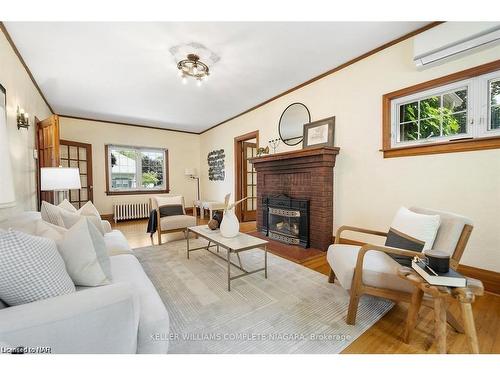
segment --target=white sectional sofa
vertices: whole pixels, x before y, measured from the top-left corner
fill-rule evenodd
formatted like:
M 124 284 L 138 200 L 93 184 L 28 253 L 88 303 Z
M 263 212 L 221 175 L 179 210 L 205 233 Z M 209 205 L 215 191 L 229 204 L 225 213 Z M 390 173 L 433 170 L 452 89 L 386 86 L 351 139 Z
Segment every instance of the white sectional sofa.
M 0 301 L 0 346 L 15 347 L 49 347 L 53 353 L 166 353 L 168 349 L 169 317 L 165 307 L 154 287 L 134 255 L 126 239 L 120 231 L 112 230 L 108 222 L 104 222 L 106 232 L 104 238 L 110 258 L 113 280 L 112 284 L 96 287 L 78 287 L 75 293 L 69 294 L 12 307 L 5 306 Z M 26 212 L 0 223 L 0 228 L 5 229 L 11 228 L 31 234 L 35 234 L 36 222 L 41 219 L 39 212 Z

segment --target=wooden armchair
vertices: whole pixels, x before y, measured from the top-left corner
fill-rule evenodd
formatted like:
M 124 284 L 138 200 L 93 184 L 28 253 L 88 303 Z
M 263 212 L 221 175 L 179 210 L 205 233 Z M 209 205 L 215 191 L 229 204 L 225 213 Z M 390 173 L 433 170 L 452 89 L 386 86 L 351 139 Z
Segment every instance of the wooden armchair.
M 403 302 L 410 302 L 414 286 L 407 281 L 399 277 L 397 271 L 402 266 L 387 254 L 401 255 L 412 257 L 416 256 L 423 257 L 423 253 L 409 250 L 371 244 L 357 245 L 351 245 L 341 244 L 342 232 L 350 231 L 379 236 L 386 237 L 386 232 L 372 230 L 349 226 L 342 226 L 337 231 L 334 244 L 328 248 L 327 259 L 331 268 L 328 280 L 332 284 L 336 277 L 343 288 L 350 291 L 350 302 L 346 322 L 351 325 L 355 324 L 356 317 L 359 300 L 362 295 L 366 294 Z M 441 219 L 441 224 L 437 233 L 433 248 L 450 254 L 451 258 L 450 264 L 453 269 L 457 268 L 473 228 L 471 221 L 464 217 L 456 214 L 412 207 L 411 211 L 422 214 L 439 215 Z
M 150 204 L 152 209 L 156 209 L 157 221 L 158 244 L 162 245 L 162 234 L 183 231 L 186 237 L 187 233 L 187 228 L 196 225 L 196 217 L 186 215 L 185 209 L 185 205 L 183 196 L 177 195 L 158 195 L 150 198 Z M 160 212 L 160 208 L 168 208 L 168 207 L 172 208 L 165 210 L 167 214 L 166 216 L 162 216 Z

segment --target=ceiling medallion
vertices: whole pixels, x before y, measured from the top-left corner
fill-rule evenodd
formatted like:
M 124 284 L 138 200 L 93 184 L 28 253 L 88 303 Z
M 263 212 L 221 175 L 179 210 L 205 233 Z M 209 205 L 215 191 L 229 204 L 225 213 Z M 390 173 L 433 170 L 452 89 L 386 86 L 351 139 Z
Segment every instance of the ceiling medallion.
M 201 86 L 202 82 L 208 78 L 209 74 L 209 67 L 204 63 L 200 59 L 198 55 L 190 53 L 188 54 L 186 59 L 179 61 L 177 65 L 179 75 L 182 79 L 182 81 L 185 85 L 187 82 L 187 77 L 192 77 L 196 79 L 198 86 Z

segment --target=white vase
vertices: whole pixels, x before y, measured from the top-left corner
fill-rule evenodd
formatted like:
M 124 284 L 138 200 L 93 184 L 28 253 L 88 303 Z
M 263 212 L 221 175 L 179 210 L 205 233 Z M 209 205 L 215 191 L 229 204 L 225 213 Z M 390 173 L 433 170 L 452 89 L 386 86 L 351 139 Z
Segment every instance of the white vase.
M 225 210 L 222 221 L 220 227 L 221 235 L 224 237 L 229 238 L 237 236 L 239 232 L 239 222 L 236 216 L 233 207 L 233 209 L 229 210 Z

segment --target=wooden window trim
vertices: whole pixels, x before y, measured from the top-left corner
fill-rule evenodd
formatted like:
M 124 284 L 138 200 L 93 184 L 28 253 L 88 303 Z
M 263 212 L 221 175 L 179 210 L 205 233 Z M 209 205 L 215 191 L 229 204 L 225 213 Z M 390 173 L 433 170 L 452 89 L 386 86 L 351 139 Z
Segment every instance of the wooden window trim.
M 107 196 L 118 195 L 133 195 L 156 194 L 165 194 L 170 192 L 169 183 L 170 183 L 169 172 L 169 156 L 167 148 L 164 151 L 166 164 L 165 168 L 166 184 L 166 189 L 158 190 L 141 190 L 119 191 L 111 191 L 109 187 L 110 186 L 109 175 L 109 170 L 108 155 L 109 145 L 105 145 L 105 163 L 106 185 L 106 190 L 105 192 Z
M 382 150 L 384 158 L 424 155 L 446 153 L 471 151 L 500 148 L 500 136 L 453 140 L 449 141 L 415 145 L 398 147 L 391 147 L 391 101 L 396 99 L 430 89 L 483 75 L 500 69 L 500 59 L 492 62 L 458 72 L 442 77 L 408 87 L 385 94 L 382 99 Z

